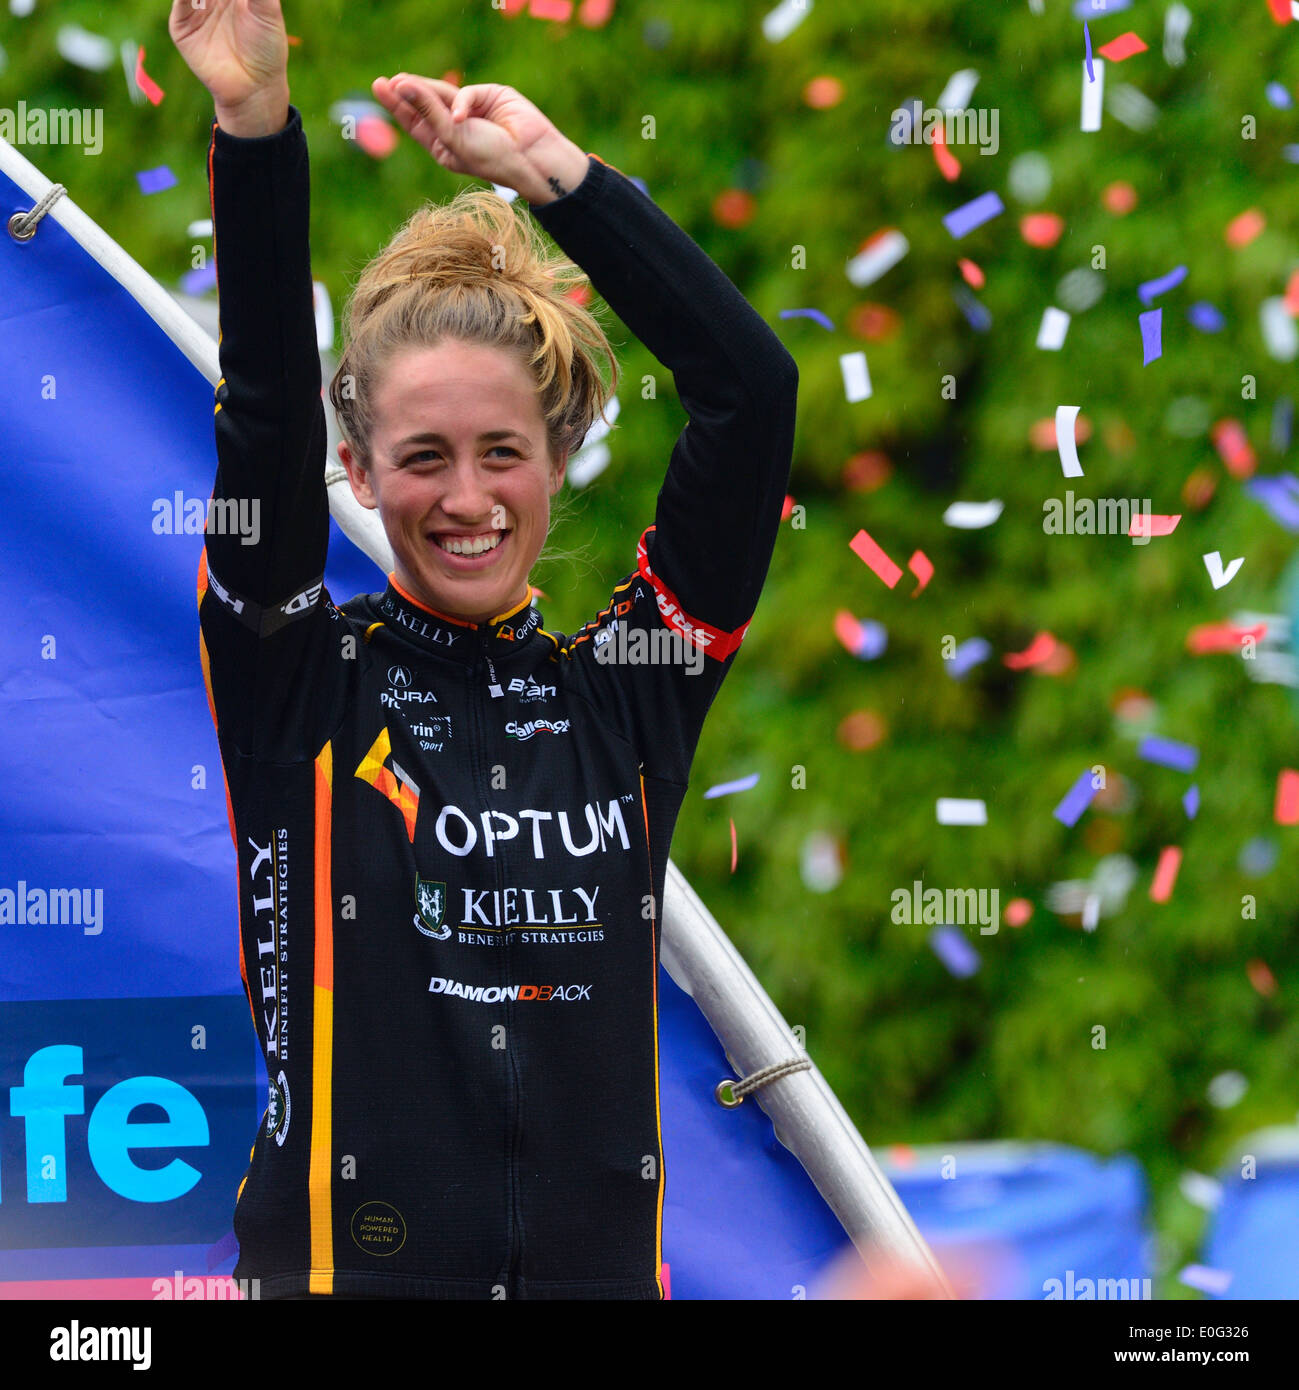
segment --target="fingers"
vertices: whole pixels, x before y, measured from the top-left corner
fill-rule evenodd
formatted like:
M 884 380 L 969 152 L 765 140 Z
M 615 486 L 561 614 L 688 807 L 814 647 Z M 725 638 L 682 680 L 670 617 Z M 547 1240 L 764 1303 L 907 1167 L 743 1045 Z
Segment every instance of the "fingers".
M 378 78 L 372 84 L 372 91 L 401 127 L 432 154 L 448 170 L 459 173 L 466 172 L 461 162 L 448 146 L 447 141 L 453 134 L 447 103 L 457 90 L 452 84 L 433 79 L 413 78 L 406 74 L 399 74 L 393 78 Z

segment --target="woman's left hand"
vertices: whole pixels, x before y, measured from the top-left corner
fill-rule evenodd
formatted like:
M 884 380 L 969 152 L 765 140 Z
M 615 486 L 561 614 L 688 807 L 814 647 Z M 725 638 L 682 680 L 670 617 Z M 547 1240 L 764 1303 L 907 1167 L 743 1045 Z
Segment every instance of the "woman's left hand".
M 545 173 L 541 166 L 547 154 L 561 143 L 568 144 L 550 120 L 515 89 L 499 84 L 477 84 L 459 88 L 446 81 L 401 73 L 392 78 L 377 78 L 371 87 L 376 97 L 393 115 L 399 124 L 448 170 L 512 187 L 528 198 L 530 188 L 545 187 Z

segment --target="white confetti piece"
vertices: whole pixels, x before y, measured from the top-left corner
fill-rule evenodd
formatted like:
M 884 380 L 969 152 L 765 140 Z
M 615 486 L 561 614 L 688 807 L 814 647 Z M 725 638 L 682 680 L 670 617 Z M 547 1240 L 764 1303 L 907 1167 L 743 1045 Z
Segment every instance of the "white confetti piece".
M 862 250 L 847 263 L 846 276 L 855 287 L 862 288 L 875 282 L 909 253 L 909 244 L 906 237 L 898 229 L 888 228 L 875 235 Z
M 937 803 L 937 822 L 943 825 L 983 825 L 987 823 L 986 802 L 981 799 L 938 798 Z
M 332 304 L 327 288 L 322 282 L 313 281 L 313 308 L 315 319 L 318 351 L 332 350 L 334 344 L 335 328 Z
M 1220 1204 L 1223 1192 L 1222 1183 L 1208 1176 L 1194 1171 L 1186 1171 L 1179 1177 L 1179 1189 L 1186 1200 L 1203 1209 L 1212 1211 Z
M 1086 61 L 1081 62 L 1082 84 L 1081 131 L 1086 132 L 1099 131 L 1101 127 L 1105 60 L 1095 56 L 1092 61 L 1094 80 L 1089 79 Z
M 144 104 L 147 100 L 135 77 L 139 45 L 129 40 L 121 43 L 119 51 L 128 89 L 128 93 L 133 104 Z
M 211 237 L 213 232 L 213 224 L 211 219 L 204 219 L 191 222 L 187 228 L 187 235 L 191 237 Z
M 11 14 L 20 17 L 25 17 L 29 15 L 34 11 L 35 5 L 35 0 L 9 0 L 9 7 Z
M 1060 350 L 1064 344 L 1071 318 L 1067 312 L 1050 305 L 1044 312 L 1036 342 L 1037 348 L 1047 350 Z
M 1150 129 L 1158 118 L 1159 108 L 1135 87 L 1129 84 L 1117 84 L 1109 94 L 1106 103 L 1108 108 L 1119 121 L 1133 130 L 1142 131 Z
M 1230 1286 L 1234 1275 L 1230 1272 L 1200 1265 L 1191 1265 L 1184 1268 L 1178 1275 L 1180 1282 L 1187 1286 L 1209 1294 L 1224 1295 Z
M 992 524 L 1000 517 L 1004 505 L 1001 500 L 993 499 L 986 502 L 955 502 L 948 506 L 942 518 L 946 525 L 960 529 L 981 529 Z
M 566 479 L 573 488 L 578 489 L 586 486 L 604 471 L 611 461 L 611 453 L 607 445 L 601 442 L 584 448 L 570 459 L 566 471 Z
M 1285 362 L 1293 361 L 1299 351 L 1299 330 L 1282 297 L 1272 297 L 1264 300 L 1260 306 L 1260 325 L 1265 345 L 1270 354 L 1276 359 Z
M 104 71 L 112 66 L 116 54 L 112 41 L 71 24 L 61 26 L 57 32 L 55 41 L 57 50 L 65 60 L 77 66 L 94 71 Z
M 1084 473 L 1078 459 L 1076 441 L 1076 421 L 1081 407 L 1061 405 L 1057 407 L 1055 414 L 1055 428 L 1057 445 L 1063 476 L 1067 478 L 1082 477 Z
M 1183 41 L 1190 27 L 1192 15 L 1185 5 L 1178 3 L 1173 3 L 1166 12 L 1163 46 L 1163 52 L 1166 63 L 1171 66 L 1181 66 L 1185 60 Z
M 869 398 L 873 393 L 865 353 L 860 351 L 840 355 L 839 360 L 845 388 L 846 400 L 851 403 Z
M 783 40 L 801 24 L 813 7 L 813 0 L 782 0 L 781 4 L 764 16 L 762 23 L 763 34 L 769 41 L 775 43 Z
M 1242 1099 L 1248 1089 L 1248 1082 L 1244 1075 L 1238 1071 L 1227 1071 L 1214 1076 L 1207 1087 L 1207 1098 L 1215 1107 L 1224 1109 L 1233 1107 Z
M 939 110 L 963 111 L 968 105 L 968 101 L 979 81 L 979 73 L 973 69 L 960 69 L 951 76 L 935 104 Z
M 1208 571 L 1214 590 L 1222 588 L 1232 580 L 1243 564 L 1243 557 L 1236 558 L 1224 569 L 1220 552 L 1216 551 L 1206 554 L 1202 557 Z

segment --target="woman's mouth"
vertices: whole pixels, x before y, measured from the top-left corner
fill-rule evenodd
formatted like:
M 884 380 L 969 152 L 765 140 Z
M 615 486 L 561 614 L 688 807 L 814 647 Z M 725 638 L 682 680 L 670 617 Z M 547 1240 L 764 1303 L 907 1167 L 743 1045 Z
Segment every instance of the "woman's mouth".
M 512 532 L 508 530 L 495 530 L 476 534 L 460 533 L 432 533 L 429 538 L 437 549 L 444 562 L 456 570 L 477 570 L 493 565 Z

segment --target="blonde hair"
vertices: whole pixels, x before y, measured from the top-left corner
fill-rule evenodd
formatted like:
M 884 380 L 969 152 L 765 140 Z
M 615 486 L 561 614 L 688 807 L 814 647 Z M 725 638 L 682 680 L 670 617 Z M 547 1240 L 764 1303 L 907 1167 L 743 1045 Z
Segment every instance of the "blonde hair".
M 417 209 L 362 272 L 345 311 L 343 351 L 328 391 L 342 431 L 363 467 L 371 466 L 370 443 L 376 425 L 373 404 L 383 371 L 396 353 L 409 348 L 435 347 L 448 339 L 498 348 L 515 354 L 535 381 L 552 461 L 566 451 L 575 453 L 618 386 L 618 362 L 596 315 L 566 295 L 588 281 L 578 265 L 550 250 L 538 225 L 492 191 L 465 188 L 446 204 L 429 202 Z M 608 384 L 603 381 L 601 363 L 607 360 L 611 372 Z

